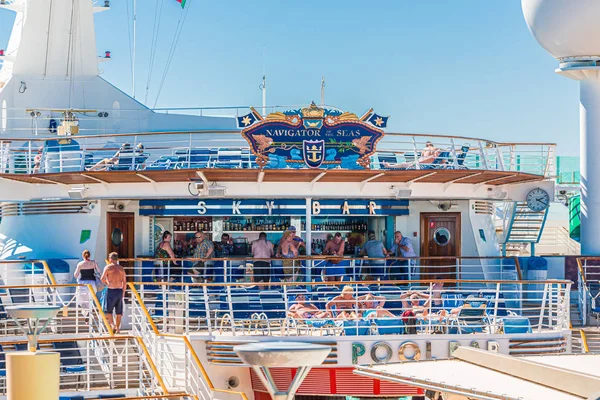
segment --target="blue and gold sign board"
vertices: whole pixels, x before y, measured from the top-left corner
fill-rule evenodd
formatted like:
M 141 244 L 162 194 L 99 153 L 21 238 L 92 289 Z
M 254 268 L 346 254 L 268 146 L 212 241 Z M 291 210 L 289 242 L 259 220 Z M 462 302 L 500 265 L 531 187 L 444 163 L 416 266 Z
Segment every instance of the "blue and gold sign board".
M 385 134 L 382 130 L 387 124 L 388 117 L 381 117 L 370 110 L 360 118 L 352 113 L 320 108 L 313 103 L 309 106 L 298 110 L 272 113 L 263 118 L 255 109 L 249 114 L 238 118 L 238 123 L 242 130 L 242 135 L 249 143 L 252 151 L 257 157 L 256 161 L 260 168 L 324 168 L 369 169 L 370 157 L 376 150 L 377 144 Z

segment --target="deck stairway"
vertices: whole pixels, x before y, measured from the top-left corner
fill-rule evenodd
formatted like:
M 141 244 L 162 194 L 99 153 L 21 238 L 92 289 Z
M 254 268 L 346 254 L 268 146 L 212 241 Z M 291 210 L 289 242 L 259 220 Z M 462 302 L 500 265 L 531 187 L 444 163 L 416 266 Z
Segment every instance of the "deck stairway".
M 499 238 L 499 242 L 502 246 L 505 255 L 510 251 L 511 253 L 522 252 L 528 244 L 533 248 L 540 241 L 548 213 L 548 209 L 540 212 L 531 210 L 525 202 L 505 202 L 501 208 L 496 207 L 496 228 Z
M 583 330 L 589 351 L 589 353 L 600 353 L 600 329 L 588 327 Z M 583 340 L 581 334 L 581 330 L 575 329 L 572 332 L 573 341 L 572 339 L 572 353 L 586 353 L 583 345 Z
M 583 322 L 578 302 L 578 292 L 575 288 L 575 290 L 571 290 L 570 299 L 570 318 L 571 324 L 573 328 L 577 328 L 582 326 Z

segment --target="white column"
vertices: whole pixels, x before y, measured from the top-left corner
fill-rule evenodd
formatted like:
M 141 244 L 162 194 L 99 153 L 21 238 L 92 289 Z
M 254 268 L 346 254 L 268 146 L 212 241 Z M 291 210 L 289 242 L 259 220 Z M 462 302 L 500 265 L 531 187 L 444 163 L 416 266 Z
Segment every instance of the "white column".
M 600 80 L 592 78 L 580 81 L 580 163 L 581 185 L 581 255 L 600 255 Z

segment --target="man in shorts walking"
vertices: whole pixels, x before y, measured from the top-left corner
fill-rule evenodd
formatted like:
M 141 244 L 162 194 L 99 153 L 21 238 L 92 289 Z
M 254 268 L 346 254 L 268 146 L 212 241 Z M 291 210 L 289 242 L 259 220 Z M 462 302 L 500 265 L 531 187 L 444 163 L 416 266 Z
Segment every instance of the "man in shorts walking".
M 123 306 L 126 288 L 126 275 L 123 267 L 118 264 L 118 255 L 115 251 L 108 255 L 109 264 L 104 269 L 101 279 L 102 282 L 107 285 L 107 291 L 104 303 L 104 311 L 107 316 L 112 329 L 113 329 L 114 333 L 119 333 L 123 310 Z M 116 322 L 113 316 L 113 311 L 116 315 Z

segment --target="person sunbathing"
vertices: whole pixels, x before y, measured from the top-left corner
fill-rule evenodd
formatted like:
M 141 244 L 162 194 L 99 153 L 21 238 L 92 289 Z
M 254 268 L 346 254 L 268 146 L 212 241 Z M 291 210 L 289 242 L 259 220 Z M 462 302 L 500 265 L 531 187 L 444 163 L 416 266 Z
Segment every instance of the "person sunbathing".
M 121 153 L 126 152 L 131 152 L 131 147 L 129 143 L 124 143 L 121 147 L 112 157 L 103 159 L 94 165 L 85 169 L 88 171 L 105 171 L 109 170 L 113 166 L 118 165 Z
M 314 304 L 306 303 L 306 296 L 301 293 L 296 296 L 296 303 L 292 305 L 289 309 L 288 314 L 289 317 L 298 319 L 302 319 L 323 318 L 327 316 L 326 312 L 319 310 Z
M 430 312 L 432 297 L 428 294 L 417 291 L 409 291 L 399 296 L 402 302 L 403 308 L 407 311 L 412 311 L 416 317 L 426 317 L 430 315 L 439 317 L 440 319 L 447 316 L 447 311 L 443 309 L 436 311 L 431 310 L 431 315 Z M 422 300 L 426 301 L 421 305 Z
M 326 304 L 326 311 L 329 317 L 335 316 L 332 310 L 332 306 L 335 306 L 335 311 L 337 312 L 336 319 L 358 319 L 357 304 L 357 299 L 353 296 L 354 290 L 351 286 L 345 286 L 342 291 L 341 294 L 335 297 Z
M 424 149 L 421 155 L 418 159 L 418 164 L 430 164 L 440 155 L 440 150 L 433 145 L 431 141 L 427 141 Z M 406 169 L 415 166 L 416 164 L 414 161 L 395 164 L 391 164 L 387 161 L 383 161 L 383 167 L 391 169 Z
M 383 308 L 386 300 L 385 296 L 376 296 L 370 293 L 366 294 L 366 295 L 358 297 L 359 307 L 362 313 L 362 318 L 373 318 L 392 317 L 396 317 L 393 313 Z

